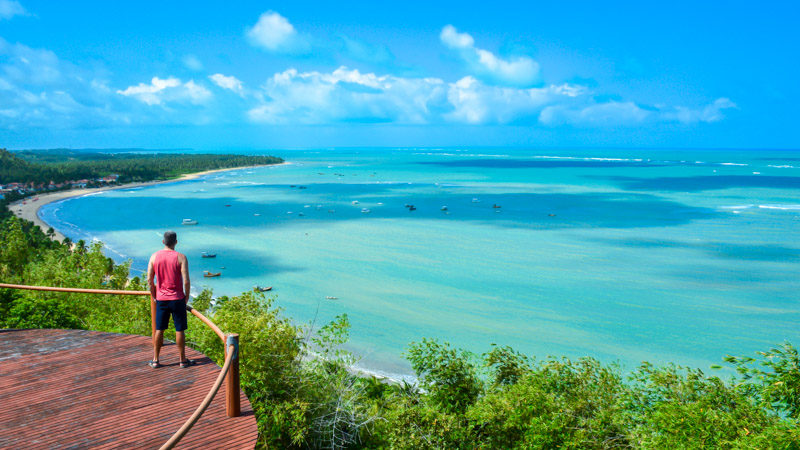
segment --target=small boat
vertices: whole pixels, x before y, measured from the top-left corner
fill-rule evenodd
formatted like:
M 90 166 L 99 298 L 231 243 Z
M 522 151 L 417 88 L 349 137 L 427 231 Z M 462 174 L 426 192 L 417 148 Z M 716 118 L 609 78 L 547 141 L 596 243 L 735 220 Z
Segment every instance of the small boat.
M 209 278 L 213 277 L 217 277 L 221 276 L 221 272 L 213 273 L 209 271 L 204 271 L 203 274 L 204 277 Z
M 548 216 L 551 217 L 555 217 L 556 215 L 557 214 L 549 213 Z
M 257 285 L 253 287 L 254 292 L 267 292 L 272 290 L 272 286 L 264 287 L 262 287 Z
M 378 202 L 377 205 L 381 206 L 384 204 L 382 202 Z
M 496 204 L 495 203 L 492 207 L 492 208 L 496 209 L 503 208 L 500 205 Z
M 326 296 L 326 299 L 330 300 L 334 300 L 338 299 L 338 297 L 332 296 Z
M 413 205 L 412 204 L 409 208 L 409 211 L 415 211 L 417 208 Z
M 254 213 L 254 216 L 259 216 L 262 214 L 258 213 Z
M 230 207 L 232 205 L 228 204 L 223 205 L 226 207 Z
M 299 186 L 298 189 L 307 189 L 307 187 L 305 186 Z
M 409 208 L 413 205 L 407 203 L 407 204 L 404 205 L 404 207 Z
M 366 208 L 362 208 L 361 212 L 367 214 L 365 213 L 369 213 L 371 212 L 370 209 Z
M 304 213 L 298 213 L 298 216 L 302 217 L 303 215 L 304 217 Z
M 359 201 L 355 200 L 351 202 L 353 206 L 354 205 L 358 205 L 359 203 Z
M 184 225 L 197 225 L 198 223 L 198 221 L 193 219 L 183 219 L 181 224 Z
M 215 258 L 217 255 L 214 253 L 202 252 L 201 254 L 202 258 Z
M 448 209 L 448 207 L 447 206 L 443 206 L 439 209 L 442 211 L 447 211 Z

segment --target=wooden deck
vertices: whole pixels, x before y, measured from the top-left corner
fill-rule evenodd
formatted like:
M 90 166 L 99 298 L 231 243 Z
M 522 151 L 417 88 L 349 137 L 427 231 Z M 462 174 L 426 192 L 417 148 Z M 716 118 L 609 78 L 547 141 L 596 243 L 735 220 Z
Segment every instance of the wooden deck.
M 153 355 L 150 337 L 75 330 L 0 330 L 0 448 L 159 448 L 178 429 L 200 403 L 213 384 L 221 369 L 204 355 L 187 347 L 187 357 L 198 361 L 198 365 L 184 369 L 178 366 L 177 347 L 167 343 L 161 353 L 162 368 L 152 369 L 146 364 Z M 225 390 L 221 389 L 203 416 L 179 444 L 177 448 L 253 448 L 257 438 L 257 427 L 251 406 L 245 395 L 241 393 L 242 417 L 228 418 L 225 412 Z

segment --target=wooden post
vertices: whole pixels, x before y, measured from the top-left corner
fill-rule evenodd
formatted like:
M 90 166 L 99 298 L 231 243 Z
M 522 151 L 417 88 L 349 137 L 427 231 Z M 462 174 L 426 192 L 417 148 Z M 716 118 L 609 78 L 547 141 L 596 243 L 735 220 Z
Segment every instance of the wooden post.
M 150 307 L 151 317 L 151 336 L 153 340 L 155 339 L 156 329 L 156 301 L 152 296 L 151 299 Z
M 239 349 L 239 334 L 230 334 L 227 336 L 226 349 L 226 353 L 232 344 L 234 353 L 227 376 L 226 391 L 226 411 L 228 417 L 239 417 L 241 412 L 240 397 L 240 387 L 239 358 L 240 354 Z

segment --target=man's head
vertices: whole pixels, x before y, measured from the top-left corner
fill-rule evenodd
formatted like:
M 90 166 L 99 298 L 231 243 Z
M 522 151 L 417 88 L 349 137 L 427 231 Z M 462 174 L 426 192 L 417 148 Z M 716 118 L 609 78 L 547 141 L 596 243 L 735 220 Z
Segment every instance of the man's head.
M 162 243 L 166 246 L 170 248 L 174 249 L 175 246 L 177 242 L 177 236 L 176 232 L 170 230 L 164 233 Z

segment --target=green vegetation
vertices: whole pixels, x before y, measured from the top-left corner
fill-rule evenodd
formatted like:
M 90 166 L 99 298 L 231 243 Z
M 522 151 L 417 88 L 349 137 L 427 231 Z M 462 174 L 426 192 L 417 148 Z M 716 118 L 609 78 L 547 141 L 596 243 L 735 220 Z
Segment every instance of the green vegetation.
M 270 156 L 254 156 L 223 154 L 150 154 L 79 152 L 63 150 L 11 152 L 0 148 L 0 185 L 15 182 L 26 183 L 31 182 L 36 185 L 86 179 L 92 180 L 113 174 L 119 175 L 118 182 L 147 181 L 173 178 L 187 173 L 247 166 L 275 164 L 282 162 L 281 158 Z
M 796 349 L 787 343 L 751 358 L 727 357 L 739 375 L 730 380 L 708 375 L 697 369 L 644 365 L 627 376 L 617 368 L 586 357 L 575 361 L 564 358 L 534 359 L 498 345 L 480 357 L 427 338 L 410 345 L 407 355 L 419 379 L 419 386 L 386 384 L 347 370 L 355 358 L 340 348 L 347 339 L 349 323 L 345 315 L 318 330 L 293 324 L 263 293 L 248 293 L 212 302 L 211 292 L 203 291 L 193 303 L 224 330 L 240 333 L 242 385 L 256 411 L 262 448 L 765 448 L 800 449 L 800 362 Z M 10 216 L 4 206 L 0 212 L 0 280 L 5 282 L 95 288 L 144 289 L 144 279 L 130 278 L 128 264 L 115 265 L 101 253 L 101 245 L 77 243 L 73 248 L 50 240 L 39 228 Z M 78 328 L 148 335 L 150 326 L 148 299 L 0 289 L 0 327 Z M 193 319 L 186 337 L 190 344 L 221 363 L 223 348 L 214 332 Z

